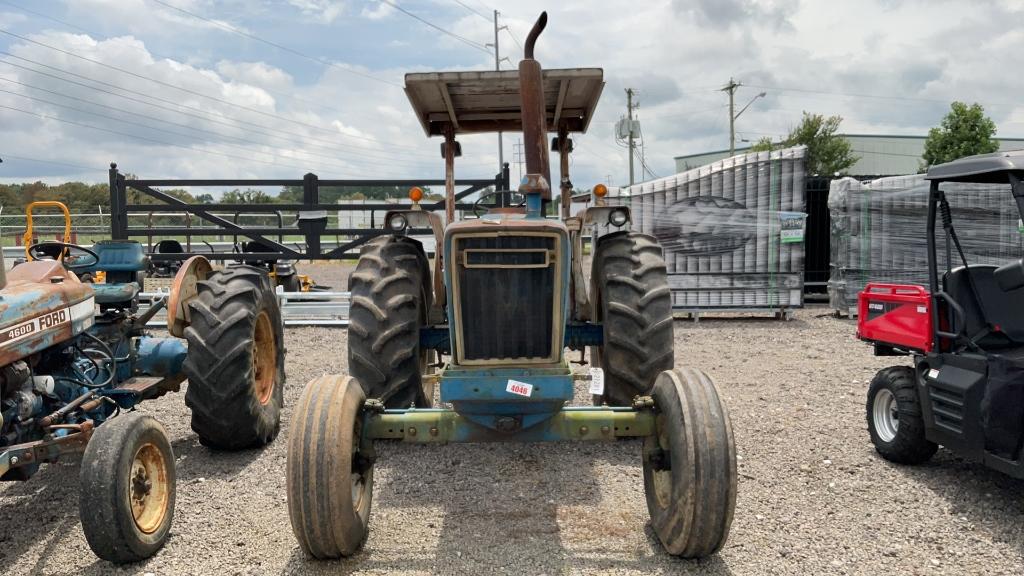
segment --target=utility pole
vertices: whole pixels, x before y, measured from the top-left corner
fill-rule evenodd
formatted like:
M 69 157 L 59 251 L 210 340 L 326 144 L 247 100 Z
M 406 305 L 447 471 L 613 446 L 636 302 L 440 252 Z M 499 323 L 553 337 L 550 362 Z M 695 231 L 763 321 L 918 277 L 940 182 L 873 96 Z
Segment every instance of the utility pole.
M 734 81 L 731 77 L 729 83 L 720 90 L 729 93 L 729 124 L 730 136 L 729 155 L 733 156 L 735 152 L 735 122 L 736 116 L 734 113 L 734 96 L 735 92 L 742 84 Z
M 496 9 L 493 11 L 494 27 L 494 44 L 493 44 L 495 59 L 495 67 L 496 71 L 500 71 L 500 63 L 502 59 L 499 54 L 499 31 L 505 27 L 499 27 L 498 21 L 499 13 Z M 503 135 L 501 131 L 497 132 L 498 144 L 498 151 L 499 157 L 498 168 L 500 173 L 503 168 L 504 163 L 503 158 Z
M 522 141 L 520 138 L 514 145 L 514 160 L 517 165 L 517 180 L 522 180 L 523 164 Z
M 635 93 L 632 88 L 626 88 L 627 100 L 627 108 L 628 128 L 629 132 L 628 137 L 629 165 L 629 182 L 631 186 L 634 184 L 634 156 L 635 148 L 633 124 L 633 111 L 638 105 L 633 105 L 633 97 Z

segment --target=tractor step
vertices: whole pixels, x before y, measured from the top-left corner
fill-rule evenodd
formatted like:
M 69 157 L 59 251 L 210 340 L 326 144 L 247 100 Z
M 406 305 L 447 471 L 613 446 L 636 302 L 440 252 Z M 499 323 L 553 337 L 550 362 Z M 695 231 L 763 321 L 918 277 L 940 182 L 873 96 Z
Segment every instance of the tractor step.
M 137 376 L 123 381 L 116 389 L 118 390 L 129 391 L 140 397 L 147 398 L 159 396 L 169 391 L 178 391 L 183 378 L 163 377 Z

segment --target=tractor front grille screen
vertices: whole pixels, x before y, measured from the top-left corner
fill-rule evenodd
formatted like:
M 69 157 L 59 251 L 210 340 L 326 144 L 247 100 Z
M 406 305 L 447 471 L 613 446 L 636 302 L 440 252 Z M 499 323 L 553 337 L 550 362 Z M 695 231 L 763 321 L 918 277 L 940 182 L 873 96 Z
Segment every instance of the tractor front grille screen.
M 462 333 L 459 340 L 464 360 L 509 359 L 534 359 L 549 358 L 552 352 L 553 316 L 555 309 L 556 289 L 555 238 L 548 236 L 471 236 L 457 239 L 458 260 L 456 268 Z

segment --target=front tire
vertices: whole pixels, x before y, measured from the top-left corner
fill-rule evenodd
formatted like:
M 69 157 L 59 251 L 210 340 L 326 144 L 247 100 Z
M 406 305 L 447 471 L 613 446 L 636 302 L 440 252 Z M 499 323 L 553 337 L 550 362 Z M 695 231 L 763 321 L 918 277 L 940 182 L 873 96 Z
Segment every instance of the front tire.
M 713 383 L 708 376 L 699 370 L 684 368 L 664 371 L 658 376 L 652 393 L 656 418 L 656 434 L 644 439 L 643 466 L 645 494 L 654 530 L 668 554 L 687 558 L 703 558 L 720 550 L 728 537 L 734 512 L 737 492 L 737 472 L 735 446 L 730 419 Z
M 635 396 L 648 394 L 660 372 L 674 367 L 674 351 L 672 305 L 662 248 L 652 236 L 632 232 L 618 232 L 600 238 L 594 255 L 592 278 L 593 321 L 602 323 L 604 339 L 602 347 L 592 347 L 592 363 L 605 371 L 605 393 L 593 397 L 595 405 L 629 406 Z
M 286 479 L 289 516 L 294 534 L 304 552 L 316 559 L 334 559 L 354 554 L 366 539 L 372 499 L 373 473 L 373 459 L 360 451 L 365 396 L 358 382 L 349 376 L 325 375 L 312 380 L 306 387 L 296 409 L 288 446 Z
M 866 409 L 869 434 L 877 452 L 884 458 L 890 461 L 903 464 L 920 464 L 930 459 L 937 450 L 938 445 L 926 439 L 924 423 L 916 383 L 916 375 L 913 367 L 895 366 L 879 370 L 869 386 Z
M 172 524 L 175 501 L 175 459 L 164 428 L 152 417 L 138 412 L 130 412 L 105 422 L 95 430 L 83 456 L 80 473 L 80 517 L 87 542 L 96 555 L 103 559 L 116 563 L 136 562 L 152 556 L 165 544 Z
M 188 352 L 183 368 L 189 382 L 185 399 L 192 412 L 191 425 L 203 445 L 216 449 L 235 450 L 266 445 L 275 438 L 279 430 L 283 401 L 285 348 L 280 308 L 268 275 L 264 270 L 245 264 L 214 271 L 197 285 L 198 294 L 189 304 L 191 325 L 183 331 L 188 343 Z

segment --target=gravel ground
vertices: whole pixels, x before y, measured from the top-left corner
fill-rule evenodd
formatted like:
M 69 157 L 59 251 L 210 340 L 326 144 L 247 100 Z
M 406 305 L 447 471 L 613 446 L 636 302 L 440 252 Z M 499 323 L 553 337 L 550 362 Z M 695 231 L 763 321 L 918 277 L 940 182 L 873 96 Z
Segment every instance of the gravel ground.
M 941 451 L 931 463 L 917 467 L 892 466 L 876 456 L 867 437 L 863 405 L 868 379 L 891 359 L 871 357 L 870 349 L 853 338 L 854 323 L 829 317 L 825 308 L 808 308 L 789 322 L 753 318 L 676 321 L 677 363 L 702 367 L 714 376 L 731 411 L 740 458 L 739 498 L 730 540 L 718 556 L 696 563 L 665 556 L 648 526 L 637 440 L 606 444 L 405 446 L 381 444 L 369 540 L 360 554 L 342 562 L 313 562 L 303 557 L 292 536 L 286 510 L 284 474 L 288 425 L 302 386 L 317 374 L 345 371 L 346 333 L 338 329 L 302 328 L 288 330 L 288 385 L 281 437 L 267 449 L 232 454 L 211 452 L 197 443 L 181 393 L 142 406 L 164 423 L 173 441 L 179 474 L 175 523 L 167 546 L 149 561 L 122 569 L 96 559 L 86 545 L 77 515 L 78 463 L 73 458 L 45 468 L 29 482 L 0 485 L 0 562 L 2 574 L 549 574 L 881 574 L 1020 574 L 1024 569 L 1024 484 Z M 324 283 L 342 287 L 343 270 L 322 270 Z M 587 403 L 581 384 L 575 401 Z

